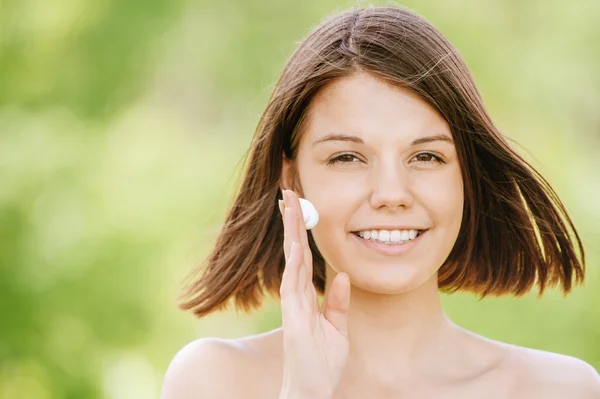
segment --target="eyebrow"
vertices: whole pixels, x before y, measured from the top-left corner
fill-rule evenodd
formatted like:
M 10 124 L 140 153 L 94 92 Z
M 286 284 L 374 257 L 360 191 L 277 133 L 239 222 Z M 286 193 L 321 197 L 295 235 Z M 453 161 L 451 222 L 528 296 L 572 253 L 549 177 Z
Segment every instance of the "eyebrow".
M 364 144 L 364 141 L 360 138 L 356 136 L 344 134 L 337 133 L 333 133 L 327 135 L 320 139 L 314 142 L 312 146 L 314 147 L 318 144 L 329 141 L 342 141 L 351 142 L 359 144 Z M 439 135 L 434 135 L 422 137 L 415 139 L 409 146 L 413 146 L 425 143 L 437 141 L 444 141 L 454 145 L 453 139 L 449 136 L 445 134 L 437 134 Z

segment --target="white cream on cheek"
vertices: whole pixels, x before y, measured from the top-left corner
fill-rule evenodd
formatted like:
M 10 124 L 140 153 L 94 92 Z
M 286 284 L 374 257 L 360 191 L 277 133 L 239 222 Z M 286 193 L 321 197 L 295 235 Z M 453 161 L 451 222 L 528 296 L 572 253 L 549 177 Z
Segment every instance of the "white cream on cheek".
M 319 214 L 314 205 L 309 200 L 302 198 L 298 198 L 301 206 L 305 228 L 309 230 L 315 227 L 319 220 Z

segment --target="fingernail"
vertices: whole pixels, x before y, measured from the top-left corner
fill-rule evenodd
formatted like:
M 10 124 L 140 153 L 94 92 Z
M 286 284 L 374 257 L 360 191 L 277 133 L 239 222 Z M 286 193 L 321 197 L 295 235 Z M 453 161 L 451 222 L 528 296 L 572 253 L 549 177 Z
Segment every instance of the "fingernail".
M 282 200 L 278 200 L 278 204 L 281 215 L 283 217 L 284 201 Z
M 288 198 L 288 196 L 287 191 L 289 190 L 283 190 L 283 197 L 284 207 L 288 207 L 289 206 L 287 202 Z

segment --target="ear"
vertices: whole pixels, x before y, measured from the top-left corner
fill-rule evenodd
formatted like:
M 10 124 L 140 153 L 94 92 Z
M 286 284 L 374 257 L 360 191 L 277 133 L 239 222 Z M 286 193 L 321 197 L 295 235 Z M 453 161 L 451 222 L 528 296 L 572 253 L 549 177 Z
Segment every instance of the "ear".
M 284 152 L 282 152 L 282 162 L 281 173 L 279 182 L 280 190 L 288 189 L 292 189 L 294 180 L 295 168 L 295 164 L 293 160 L 287 158 Z
M 280 190 L 289 189 L 295 191 L 301 198 L 302 194 L 296 166 L 296 161 L 287 158 L 282 151 L 282 165 L 280 178 L 279 185 Z

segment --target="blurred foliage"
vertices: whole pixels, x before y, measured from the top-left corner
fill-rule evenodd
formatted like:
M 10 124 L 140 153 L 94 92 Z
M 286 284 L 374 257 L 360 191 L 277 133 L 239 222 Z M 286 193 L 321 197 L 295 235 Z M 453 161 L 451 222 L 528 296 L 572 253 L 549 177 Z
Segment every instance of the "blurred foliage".
M 310 28 L 326 16 L 351 6 L 366 6 L 366 2 L 334 1 L 232 1 L 223 3 L 203 1 L 131 0 L 5 0 L 0 6 L 0 398 L 130 398 L 157 397 L 166 367 L 176 351 L 191 339 L 210 335 L 237 337 L 277 327 L 281 318 L 276 301 L 270 300 L 259 313 L 239 316 L 233 310 L 198 320 L 177 310 L 174 303 L 182 277 L 206 254 L 221 223 L 239 175 L 241 159 L 270 92 L 288 56 Z M 495 339 L 576 356 L 600 368 L 600 189 L 598 177 L 600 136 L 600 54 L 599 1 L 581 0 L 575 4 L 557 1 L 408 1 L 402 3 L 424 16 L 451 40 L 469 64 L 494 120 L 559 192 L 581 233 L 588 255 L 588 282 L 566 298 L 552 291 L 537 300 L 534 294 L 518 299 L 486 299 L 480 302 L 468 294 L 443 297 L 448 313 L 457 323 Z

